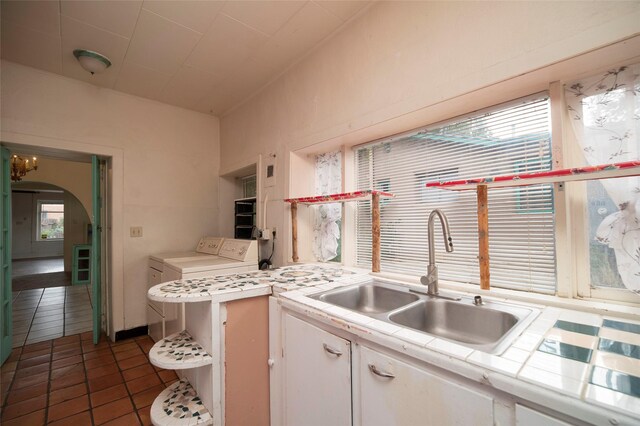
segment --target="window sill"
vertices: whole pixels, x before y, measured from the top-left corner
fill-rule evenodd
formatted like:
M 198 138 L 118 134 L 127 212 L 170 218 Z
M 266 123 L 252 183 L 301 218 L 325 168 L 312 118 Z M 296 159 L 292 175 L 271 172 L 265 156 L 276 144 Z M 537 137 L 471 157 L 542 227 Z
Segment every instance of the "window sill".
M 639 304 L 600 300 L 595 299 L 573 298 L 566 298 L 558 296 L 546 295 L 499 288 L 493 288 L 489 290 L 482 290 L 476 285 L 440 280 L 440 289 L 446 289 L 479 295 L 487 295 L 508 300 L 532 303 L 566 309 L 576 310 L 604 315 L 610 315 L 640 321 L 640 315 Z M 378 273 L 371 273 L 372 275 L 414 284 L 420 284 L 419 277 L 383 272 Z

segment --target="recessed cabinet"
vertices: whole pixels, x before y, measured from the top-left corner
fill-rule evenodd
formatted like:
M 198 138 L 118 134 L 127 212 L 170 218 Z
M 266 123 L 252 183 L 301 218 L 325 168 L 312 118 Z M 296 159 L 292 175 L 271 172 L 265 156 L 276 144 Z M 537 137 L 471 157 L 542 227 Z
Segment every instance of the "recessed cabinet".
M 247 198 L 235 200 L 235 212 L 234 235 L 234 239 L 255 239 L 253 231 L 256 224 L 256 197 L 251 198 Z
M 289 426 L 300 425 L 310 426 L 341 425 L 351 425 L 351 342 L 341 338 L 289 315 L 286 315 L 284 321 L 286 332 L 283 351 L 284 361 L 284 392 L 285 396 L 284 415 L 285 424 Z
M 359 409 L 361 424 L 369 426 L 408 425 L 493 425 L 493 400 L 490 396 L 468 389 L 457 384 L 443 379 L 426 371 L 364 346 L 360 346 L 359 379 Z

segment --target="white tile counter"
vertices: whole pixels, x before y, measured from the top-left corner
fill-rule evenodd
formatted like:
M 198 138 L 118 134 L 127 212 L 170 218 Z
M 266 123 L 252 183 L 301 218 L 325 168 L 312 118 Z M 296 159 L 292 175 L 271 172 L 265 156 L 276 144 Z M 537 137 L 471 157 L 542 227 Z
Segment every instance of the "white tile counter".
M 520 303 L 511 304 L 539 309 L 539 315 L 503 353 L 494 355 L 440 338 L 376 319 L 308 297 L 326 290 L 352 284 L 338 281 L 314 288 L 292 291 L 279 295 L 282 307 L 304 314 L 333 327 L 338 327 L 352 334 L 480 382 L 539 404 L 553 409 L 585 421 L 598 423 L 598 417 L 608 424 L 640 424 L 640 322 L 550 307 Z
M 306 264 L 285 267 L 270 271 L 262 271 L 164 283 L 149 289 L 148 298 L 159 301 L 188 302 L 208 300 L 216 303 L 273 293 L 283 307 L 359 337 L 529 401 L 587 422 L 613 424 L 640 424 L 640 322 L 526 303 L 499 301 L 538 310 L 537 317 L 508 348 L 497 356 L 404 327 L 382 321 L 308 297 L 320 292 L 370 280 L 367 271 L 330 265 Z

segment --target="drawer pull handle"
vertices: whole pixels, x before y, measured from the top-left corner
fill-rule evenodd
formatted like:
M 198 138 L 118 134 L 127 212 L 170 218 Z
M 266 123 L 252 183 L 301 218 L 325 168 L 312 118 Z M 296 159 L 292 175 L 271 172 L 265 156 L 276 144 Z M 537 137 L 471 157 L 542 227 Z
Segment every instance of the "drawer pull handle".
M 381 371 L 373 364 L 368 364 L 369 369 L 372 373 L 381 377 L 393 379 L 396 376 L 390 373 Z
M 328 353 L 336 356 L 339 357 L 342 355 L 342 352 L 331 347 L 325 343 L 323 345 L 325 351 Z

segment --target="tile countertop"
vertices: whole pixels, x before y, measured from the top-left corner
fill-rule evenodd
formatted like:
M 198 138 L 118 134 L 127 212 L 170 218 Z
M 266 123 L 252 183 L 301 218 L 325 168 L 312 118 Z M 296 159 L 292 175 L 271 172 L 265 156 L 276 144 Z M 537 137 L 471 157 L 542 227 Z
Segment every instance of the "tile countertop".
M 293 290 L 314 287 L 340 280 L 343 285 L 353 283 L 358 279 L 369 276 L 367 270 L 355 268 L 347 268 L 340 265 L 332 266 L 321 264 L 303 264 L 283 267 L 267 271 L 259 271 L 219 275 L 210 277 L 172 281 L 159 284 L 148 290 L 147 297 L 152 301 L 175 303 L 209 301 L 221 302 L 269 294 L 277 294 Z
M 366 270 L 316 264 L 303 264 L 284 267 L 269 271 L 260 271 L 162 283 L 150 289 L 147 296 L 152 300 L 166 302 L 227 301 L 269 294 L 277 295 L 284 306 L 320 321 L 430 363 L 511 393 L 516 393 L 516 387 L 523 398 L 587 421 L 594 421 L 588 414 L 579 410 L 589 410 L 593 415 L 593 406 L 604 408 L 625 416 L 607 419 L 612 424 L 637 424 L 640 420 L 640 322 L 556 308 L 516 302 L 512 304 L 540 309 L 540 314 L 500 356 L 493 355 L 426 334 L 375 319 L 307 297 L 316 293 L 369 280 L 371 277 Z M 572 406 L 571 402 L 583 402 L 582 407 Z
M 640 322 L 569 310 L 517 302 L 512 305 L 539 308 L 539 315 L 501 355 L 493 355 L 423 333 L 382 321 L 307 297 L 320 292 L 351 284 L 338 280 L 332 283 L 285 293 L 279 296 L 283 306 L 366 339 L 478 381 L 490 384 L 496 388 L 516 395 L 514 383 L 522 385 L 521 397 L 591 423 L 595 419 L 582 410 L 600 407 L 623 415 L 600 413 L 612 424 L 638 424 L 640 420 Z M 464 368 L 469 366 L 480 367 L 481 370 Z M 581 407 L 571 402 L 582 401 Z

